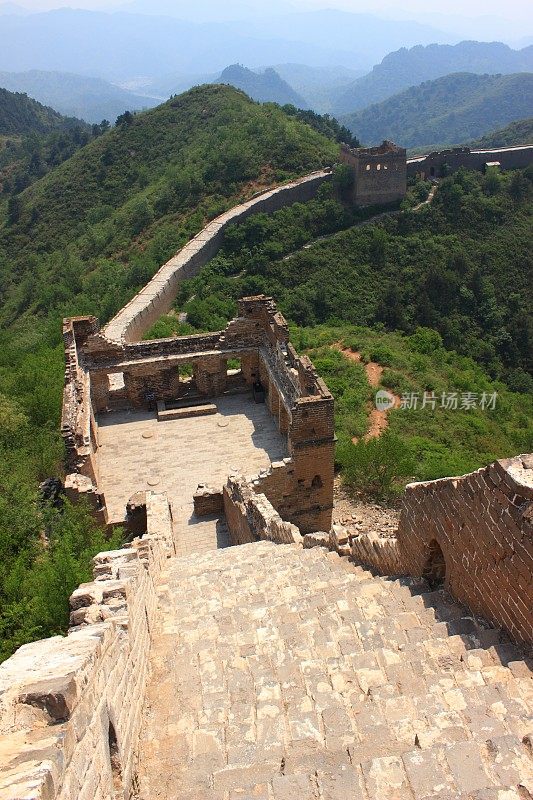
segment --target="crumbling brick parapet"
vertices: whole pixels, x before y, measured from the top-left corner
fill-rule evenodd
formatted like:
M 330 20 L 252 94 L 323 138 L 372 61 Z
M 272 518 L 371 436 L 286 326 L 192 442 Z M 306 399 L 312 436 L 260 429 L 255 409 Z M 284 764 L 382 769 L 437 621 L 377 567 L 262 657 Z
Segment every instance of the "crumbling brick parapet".
M 252 485 L 243 478 L 231 475 L 224 489 L 224 509 L 229 530 L 232 544 L 237 545 L 263 540 L 268 540 L 281 544 L 301 544 L 302 538 L 299 529 L 290 523 L 282 520 L 264 494 L 257 494 Z
M 427 578 L 430 583 L 442 581 L 455 597 L 475 612 L 507 630 L 511 637 L 520 642 L 533 643 L 533 457 L 528 454 L 509 459 L 503 459 L 465 476 L 407 485 L 396 538 L 392 540 L 382 540 L 366 535 L 352 540 L 352 556 L 360 563 L 373 566 L 385 574 L 401 574 Z
M 0 798 L 97 798 L 114 797 L 113 768 L 109 754 L 111 730 L 116 738 L 125 796 L 129 791 L 134 776 L 152 629 L 155 621 L 156 602 L 155 583 L 169 556 L 174 552 L 170 513 L 166 496 L 148 492 L 146 497 L 147 511 L 147 533 L 126 548 L 100 554 L 94 558 L 94 581 L 79 587 L 71 596 L 71 627 L 67 637 L 59 636 L 25 645 L 0 666 Z

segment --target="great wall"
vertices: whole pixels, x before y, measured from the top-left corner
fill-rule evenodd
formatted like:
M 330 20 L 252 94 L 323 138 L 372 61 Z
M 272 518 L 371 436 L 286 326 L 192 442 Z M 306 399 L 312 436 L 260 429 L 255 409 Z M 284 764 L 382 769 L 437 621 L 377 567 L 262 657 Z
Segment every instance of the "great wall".
M 533 680 L 533 455 L 502 460 L 469 475 L 407 486 L 396 535 L 386 538 L 333 524 L 334 400 L 309 360 L 294 352 L 286 323 L 270 297 L 242 298 L 236 318 L 222 332 L 141 342 L 142 335 L 171 305 L 181 279 L 196 274 L 221 246 L 225 227 L 255 213 L 310 199 L 331 173 L 325 170 L 259 196 L 212 221 L 102 330 L 94 317 L 69 318 L 64 323 L 66 366 L 62 429 L 66 450 L 65 492 L 73 501 L 84 496 L 101 525 L 123 524 L 129 541 L 121 550 L 102 553 L 94 559 L 94 580 L 72 593 L 69 635 L 25 645 L 0 666 L 0 800 L 412 800 L 531 800 L 533 796 Z M 506 169 L 532 162 L 533 147 L 494 151 L 452 151 L 406 161 L 404 150 L 386 142 L 381 148 L 344 152 L 343 160 L 354 168 L 354 203 L 392 202 L 404 195 L 407 174 L 451 171 L 461 165 L 479 169 L 497 160 Z

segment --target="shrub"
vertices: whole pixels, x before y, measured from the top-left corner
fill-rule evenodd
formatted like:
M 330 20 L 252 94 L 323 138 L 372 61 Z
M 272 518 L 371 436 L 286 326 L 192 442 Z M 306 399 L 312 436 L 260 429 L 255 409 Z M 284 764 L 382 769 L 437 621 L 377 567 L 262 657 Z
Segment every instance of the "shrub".
M 378 344 L 372 348 L 370 352 L 370 360 L 375 362 L 384 367 L 392 367 L 397 366 L 395 357 L 391 349 L 382 344 Z
M 432 329 L 423 327 L 419 327 L 412 336 L 409 337 L 409 345 L 412 350 L 418 353 L 429 355 L 442 348 L 443 343 L 441 335 L 436 331 Z
M 361 441 L 355 445 L 343 447 L 340 456 L 344 470 L 344 478 L 349 485 L 365 494 L 370 494 L 382 497 L 390 497 L 394 492 L 400 479 L 413 475 L 415 469 L 415 465 L 411 452 L 404 442 L 397 436 L 387 431 L 380 437 L 366 441 Z

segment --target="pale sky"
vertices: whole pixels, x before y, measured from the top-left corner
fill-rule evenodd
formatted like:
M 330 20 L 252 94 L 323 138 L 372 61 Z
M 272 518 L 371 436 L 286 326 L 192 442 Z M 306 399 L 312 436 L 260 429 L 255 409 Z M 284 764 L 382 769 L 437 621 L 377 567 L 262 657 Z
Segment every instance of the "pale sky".
M 529 20 L 533 23 L 533 14 L 531 0 L 509 0 L 502 6 L 501 0 L 470 0 L 466 5 L 464 0 L 403 0 L 395 5 L 389 0 L 289 0 L 287 4 L 301 8 L 317 8 L 332 7 L 355 11 L 378 12 L 386 12 L 389 17 L 399 16 L 398 7 L 403 12 L 400 16 L 405 17 L 405 12 L 411 12 L 414 18 L 419 15 L 426 16 L 434 13 L 443 14 L 456 14 L 470 18 L 478 16 L 491 15 L 504 17 L 509 20 Z M 100 10 L 120 7 L 125 4 L 124 0 L 19 0 L 15 0 L 16 3 L 34 11 L 38 11 L 61 7 L 74 7 Z M 176 7 L 188 4 L 180 0 L 176 0 Z M 269 1 L 265 0 L 265 11 L 268 11 Z

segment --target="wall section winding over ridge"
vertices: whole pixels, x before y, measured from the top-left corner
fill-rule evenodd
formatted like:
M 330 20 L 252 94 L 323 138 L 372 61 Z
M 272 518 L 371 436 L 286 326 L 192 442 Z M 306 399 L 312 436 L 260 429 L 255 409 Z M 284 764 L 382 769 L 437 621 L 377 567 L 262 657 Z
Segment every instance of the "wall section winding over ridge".
M 463 167 L 469 170 L 475 171 L 484 169 L 487 163 L 498 163 L 503 170 L 526 168 L 533 162 L 533 144 L 506 148 L 486 149 L 471 149 L 467 147 L 450 148 L 407 159 L 407 177 L 413 177 L 419 173 L 427 177 L 442 177 Z
M 195 276 L 208 261 L 215 256 L 222 244 L 224 231 L 229 225 L 241 222 L 251 215 L 262 212 L 271 213 L 296 202 L 307 202 L 315 197 L 320 186 L 332 177 L 330 169 L 315 172 L 288 184 L 265 192 L 245 203 L 241 204 L 219 216 L 202 229 L 199 233 L 159 270 L 154 277 L 103 329 L 103 333 L 108 340 L 119 344 L 138 341 L 147 330 L 165 313 L 170 309 L 181 281 Z

